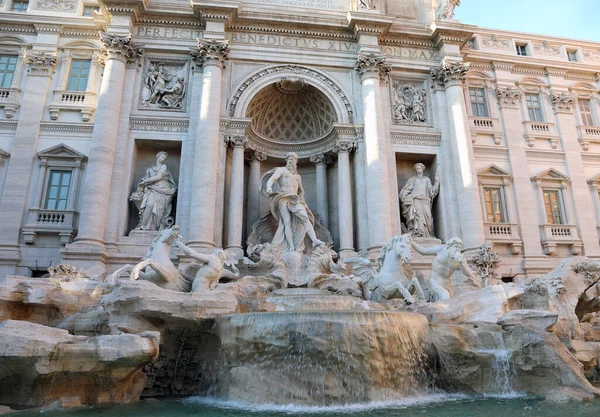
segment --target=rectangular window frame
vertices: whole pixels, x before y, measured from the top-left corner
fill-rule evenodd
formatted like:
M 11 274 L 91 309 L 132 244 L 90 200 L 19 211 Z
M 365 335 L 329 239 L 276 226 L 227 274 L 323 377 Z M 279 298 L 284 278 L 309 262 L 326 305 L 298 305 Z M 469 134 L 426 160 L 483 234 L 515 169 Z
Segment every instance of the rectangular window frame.
M 516 54 L 519 56 L 529 56 L 527 43 L 521 43 L 517 42 L 516 44 L 515 42 Z
M 544 115 L 542 109 L 542 101 L 539 93 L 525 93 L 525 101 L 528 112 L 529 120 L 532 122 L 545 122 Z M 535 103 L 533 99 L 534 99 L 535 97 Z
M 73 181 L 73 169 L 64 169 L 57 167 L 48 170 L 47 179 L 46 179 L 43 202 L 44 200 L 43 208 L 46 210 L 62 211 L 67 210 Z M 58 182 L 53 185 L 54 174 L 58 174 Z M 56 187 L 56 197 L 53 197 L 52 191 L 53 187 Z M 68 173 L 68 184 L 64 185 L 64 179 Z
M 475 117 L 490 118 L 489 110 L 487 105 L 487 101 L 486 92 L 485 88 L 479 87 L 469 87 L 469 99 L 470 99 L 472 115 Z
M 29 5 L 29 1 L 27 0 L 13 0 L 10 11 L 15 12 L 23 13 L 28 11 Z
M 578 99 L 578 106 L 582 124 L 584 126 L 595 126 L 595 120 L 594 115 L 592 109 L 592 99 L 582 98 L 584 99 Z
M 95 11 L 98 12 L 100 11 L 100 8 L 97 6 L 84 5 L 83 12 L 82 16 L 87 17 L 93 17 Z
M 543 188 L 542 191 L 544 209 L 546 217 L 546 224 L 553 225 L 564 225 L 568 224 L 568 219 L 566 219 L 564 203 L 562 191 L 561 189 L 551 188 Z
M 504 191 L 502 186 L 488 186 L 484 185 L 483 188 L 486 219 L 487 223 L 502 224 L 507 223 L 506 206 L 504 195 Z
M 577 51 L 578 50 L 567 50 L 567 57 L 569 62 L 579 62 Z
M 89 82 L 92 65 L 91 59 L 72 59 L 70 63 L 69 74 L 67 81 L 66 91 L 75 91 L 82 92 L 87 91 L 88 86 Z
M 19 59 L 18 55 L 0 55 L 0 88 L 11 88 L 14 82 Z

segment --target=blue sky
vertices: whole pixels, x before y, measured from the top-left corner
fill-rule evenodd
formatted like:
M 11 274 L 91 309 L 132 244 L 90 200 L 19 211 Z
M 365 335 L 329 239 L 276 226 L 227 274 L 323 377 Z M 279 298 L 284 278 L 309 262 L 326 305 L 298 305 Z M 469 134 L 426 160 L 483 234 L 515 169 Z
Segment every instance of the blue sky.
M 473 24 L 481 27 L 555 36 L 600 42 L 600 0 L 461 0 L 461 4 L 456 10 L 455 18 L 466 24 Z

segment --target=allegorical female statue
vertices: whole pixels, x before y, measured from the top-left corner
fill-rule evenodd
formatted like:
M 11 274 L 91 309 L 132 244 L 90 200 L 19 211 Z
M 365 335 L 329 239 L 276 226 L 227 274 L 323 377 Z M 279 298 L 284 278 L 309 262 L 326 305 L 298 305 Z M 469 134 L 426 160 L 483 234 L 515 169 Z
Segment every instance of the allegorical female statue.
M 402 189 L 399 196 L 402 207 L 402 213 L 404 217 L 408 231 L 412 236 L 419 237 L 434 237 L 434 226 L 431 207 L 434 199 L 437 195 L 439 191 L 439 176 L 436 172 L 435 180 L 435 184 L 432 184 L 430 179 L 423 175 L 425 167 L 422 163 L 416 163 L 414 167 L 416 174 L 410 178 Z
M 170 226 L 169 221 L 172 209 L 172 200 L 177 188 L 177 186 L 165 163 L 168 156 L 167 152 L 161 151 L 156 156 L 157 159 L 156 164 L 151 166 L 146 170 L 146 174 L 138 184 L 137 191 L 131 195 L 130 200 L 135 202 L 139 210 L 140 221 L 135 230 L 160 231 Z

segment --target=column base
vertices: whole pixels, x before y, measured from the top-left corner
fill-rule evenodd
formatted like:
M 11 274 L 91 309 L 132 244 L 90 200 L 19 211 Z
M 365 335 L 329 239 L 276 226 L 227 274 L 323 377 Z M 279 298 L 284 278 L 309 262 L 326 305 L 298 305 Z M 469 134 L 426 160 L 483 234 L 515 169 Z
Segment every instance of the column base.
M 82 241 L 67 245 L 61 252 L 62 256 L 62 263 L 74 266 L 79 269 L 84 271 L 86 275 L 93 279 L 103 280 L 106 274 L 106 263 L 108 256 L 105 246 L 97 243 L 82 243 Z

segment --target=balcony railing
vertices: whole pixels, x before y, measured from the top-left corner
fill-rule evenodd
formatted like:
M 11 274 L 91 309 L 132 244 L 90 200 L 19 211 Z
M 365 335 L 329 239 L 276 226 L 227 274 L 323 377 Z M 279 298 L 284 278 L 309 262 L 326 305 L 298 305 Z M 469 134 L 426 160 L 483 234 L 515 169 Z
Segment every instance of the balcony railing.
M 540 231 L 542 246 L 547 255 L 552 255 L 555 251 L 556 245 L 566 245 L 570 246 L 572 255 L 578 255 L 581 253 L 582 243 L 578 233 L 577 225 L 547 224 L 539 226 Z
M 478 133 L 482 134 L 493 135 L 494 141 L 498 146 L 501 142 L 502 134 L 499 123 L 498 119 L 482 117 L 478 117 L 470 116 L 469 119 L 470 128 L 472 135 L 473 142 L 475 142 L 476 137 Z
M 542 137 L 544 138 L 552 136 L 557 136 L 557 135 L 554 123 L 525 121 L 524 124 L 526 128 L 526 134 L 531 136 L 538 137 Z
M 96 95 L 94 92 L 86 91 L 54 91 L 54 98 L 52 103 L 49 107 L 50 116 L 52 120 L 57 120 L 61 111 L 68 110 L 73 110 L 80 111 L 84 122 L 89 121 L 96 107 Z
M 20 90 L 15 88 L 0 88 L 0 107 L 4 108 L 5 116 L 8 118 L 12 118 L 16 112 L 19 107 L 18 100 L 19 100 Z
M 484 223 L 485 237 L 486 241 L 491 241 L 495 243 L 499 243 L 510 244 L 513 254 L 520 254 L 522 245 L 522 240 L 519 235 L 517 224 L 509 223 Z
M 590 126 L 578 126 L 579 141 L 584 151 L 588 151 L 590 142 L 600 142 L 600 127 Z
M 29 210 L 29 215 L 27 223 L 23 228 L 23 235 L 26 244 L 34 244 L 38 233 L 58 234 L 63 244 L 70 243 L 75 233 L 77 217 L 78 213 L 73 210 L 53 210 L 33 208 Z

